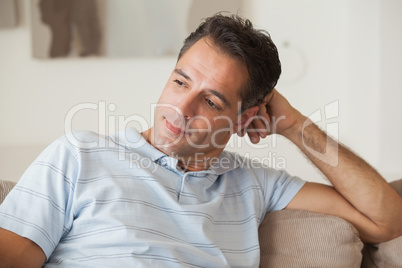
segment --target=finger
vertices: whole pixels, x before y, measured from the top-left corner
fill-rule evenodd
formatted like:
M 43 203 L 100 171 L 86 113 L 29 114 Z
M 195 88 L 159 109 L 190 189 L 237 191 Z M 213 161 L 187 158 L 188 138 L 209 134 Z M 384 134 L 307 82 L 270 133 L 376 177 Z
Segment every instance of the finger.
M 267 107 L 265 106 L 263 107 L 262 107 L 257 115 L 254 119 L 255 119 L 253 122 L 255 127 L 260 131 L 258 132 L 262 135 L 260 136 L 264 138 L 269 134 L 270 130 L 270 125 L 271 119 L 267 110 Z
M 244 128 L 238 132 L 237 133 L 238 136 L 243 137 L 244 137 L 246 133 L 246 129 Z
M 249 127 L 247 129 L 247 133 L 252 143 L 256 144 L 257 143 L 260 141 L 260 136 L 258 132 L 257 132 L 253 123 L 251 123 Z
M 252 123 L 255 130 L 258 134 L 260 136 L 263 138 L 265 138 L 267 135 L 268 134 L 267 127 L 269 127 L 269 124 L 268 126 L 265 118 L 259 119 L 261 118 L 256 118 Z

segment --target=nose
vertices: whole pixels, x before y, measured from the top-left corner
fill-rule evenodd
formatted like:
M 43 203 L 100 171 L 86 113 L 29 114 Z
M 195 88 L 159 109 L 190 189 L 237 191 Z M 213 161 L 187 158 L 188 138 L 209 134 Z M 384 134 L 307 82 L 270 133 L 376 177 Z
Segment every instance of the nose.
M 177 103 L 178 103 L 177 107 L 178 107 L 182 114 L 185 119 L 188 120 L 195 116 L 197 107 L 196 98 L 195 94 L 190 93 L 186 93 L 179 99 Z

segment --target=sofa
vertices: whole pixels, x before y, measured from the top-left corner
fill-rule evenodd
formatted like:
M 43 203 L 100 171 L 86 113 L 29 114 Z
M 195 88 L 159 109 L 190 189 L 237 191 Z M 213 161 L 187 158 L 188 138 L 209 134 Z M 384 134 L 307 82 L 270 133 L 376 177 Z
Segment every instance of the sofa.
M 369 268 L 381 267 L 391 268 L 402 267 L 402 236 L 393 240 L 379 244 L 363 244 L 356 229 L 352 224 L 338 217 L 305 211 L 297 210 L 283 210 L 268 213 L 260 226 L 259 233 L 261 256 L 260 267 L 281 268 L 285 267 L 288 268 L 314 267 L 321 268 L 331 267 L 348 268 L 360 267 Z M 0 180 L 0 205 L 15 183 L 13 182 Z M 402 196 L 402 179 L 389 184 Z

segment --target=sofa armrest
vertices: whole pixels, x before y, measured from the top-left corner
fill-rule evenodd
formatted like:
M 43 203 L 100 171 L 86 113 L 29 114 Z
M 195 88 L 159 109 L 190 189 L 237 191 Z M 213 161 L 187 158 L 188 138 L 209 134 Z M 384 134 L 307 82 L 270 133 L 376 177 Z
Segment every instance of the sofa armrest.
M 351 268 L 356 267 L 360 267 L 362 259 L 362 252 L 363 244 L 355 227 L 348 222 L 338 217 L 317 213 L 299 210 L 283 210 L 274 212 L 268 213 L 260 226 L 259 234 L 261 253 L 260 267 L 319 267 L 323 268 L 328 267 L 346 267 Z
M 364 248 L 363 255 L 363 262 L 362 267 L 367 268 L 388 267 L 393 268 L 402 267 L 402 236 L 397 238 L 383 243 L 377 244 L 366 244 Z M 402 179 L 394 181 L 389 184 L 402 196 Z

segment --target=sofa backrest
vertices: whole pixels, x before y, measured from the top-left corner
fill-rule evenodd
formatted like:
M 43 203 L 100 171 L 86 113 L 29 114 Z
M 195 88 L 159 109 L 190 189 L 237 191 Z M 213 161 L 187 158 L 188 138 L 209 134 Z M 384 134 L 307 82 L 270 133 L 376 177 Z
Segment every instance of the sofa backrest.
M 7 181 L 0 180 L 0 204 L 1 204 L 9 192 L 15 185 L 16 184 L 15 182 Z

